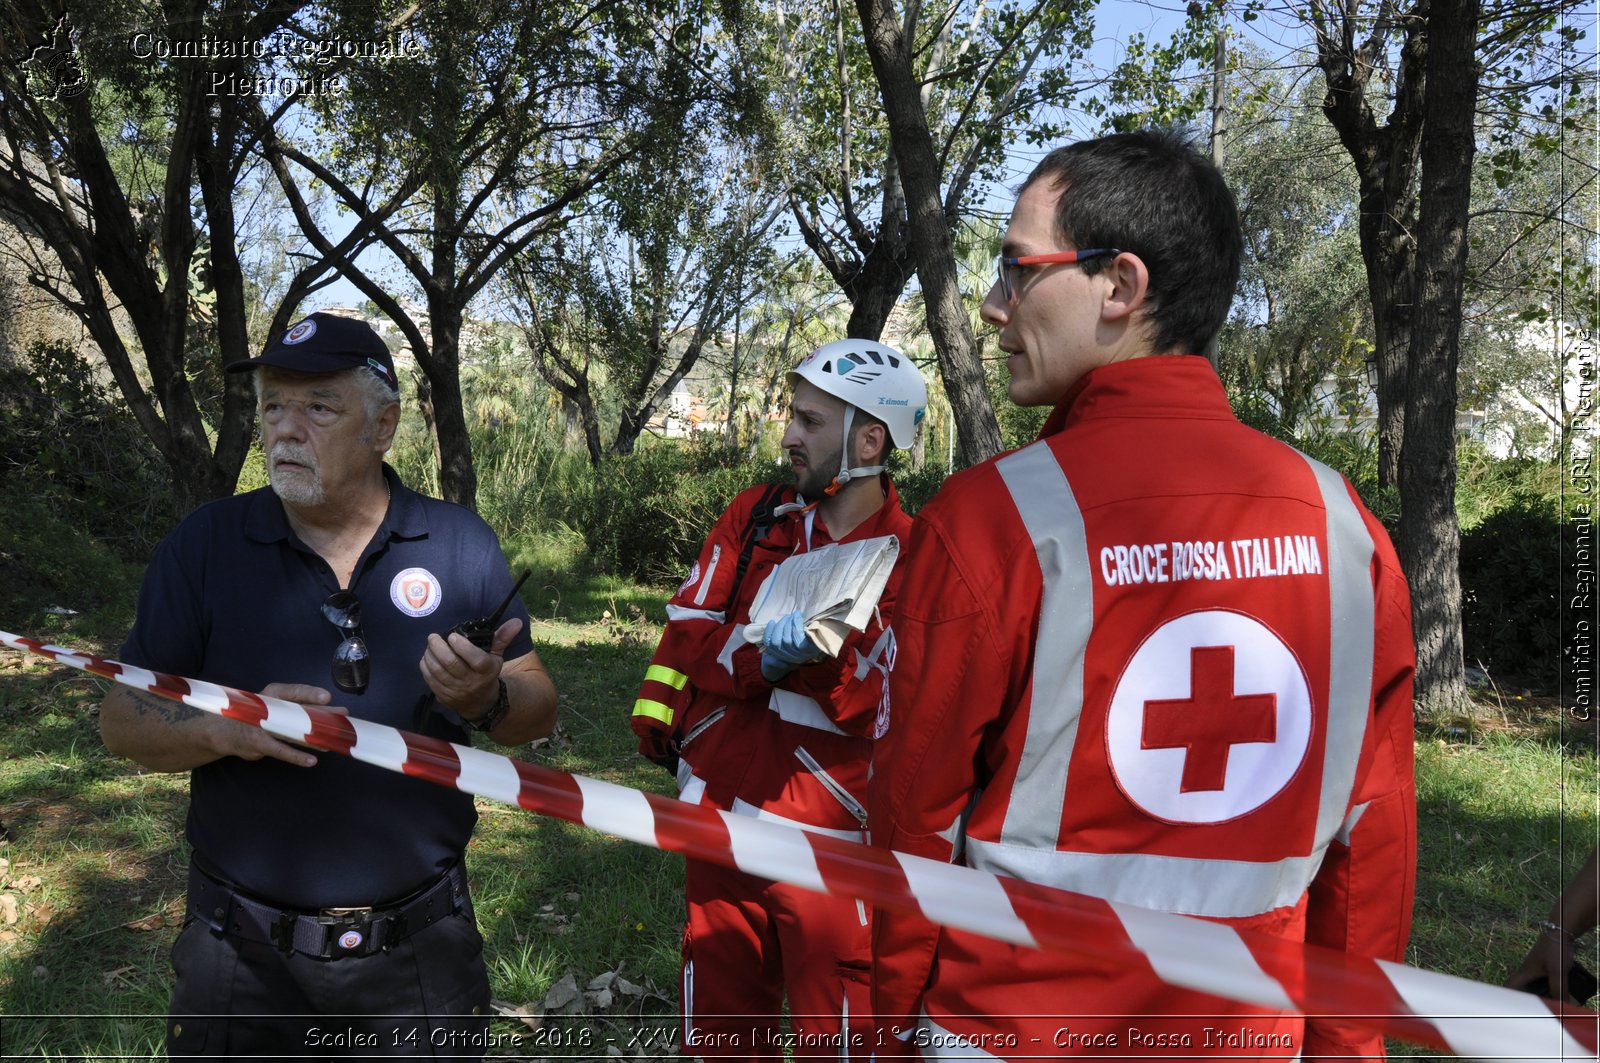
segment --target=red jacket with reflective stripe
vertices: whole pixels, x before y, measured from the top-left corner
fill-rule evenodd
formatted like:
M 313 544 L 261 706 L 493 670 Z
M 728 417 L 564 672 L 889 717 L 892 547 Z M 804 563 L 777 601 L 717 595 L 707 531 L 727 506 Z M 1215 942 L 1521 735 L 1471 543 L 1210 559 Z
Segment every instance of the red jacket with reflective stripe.
M 848 636 L 838 657 L 794 669 L 774 686 L 760 674 L 760 646 L 744 642 L 742 631 L 764 581 L 785 558 L 835 542 L 815 512 L 780 516 L 755 546 L 735 598 L 733 582 L 743 533 L 765 488 L 757 487 L 741 493 L 717 522 L 689 576 L 668 603 L 668 623 L 641 688 L 633 719 L 644 752 L 657 735 L 670 731 L 682 744 L 679 780 L 683 798 L 858 837 L 865 811 L 867 769 L 874 725 L 887 696 L 887 671 L 893 656 L 893 635 L 888 625 L 903 566 L 896 564 L 868 629 Z M 893 534 L 904 544 L 911 524 L 887 475 L 882 477 L 885 505 L 838 542 L 851 542 Z
M 1091 370 L 1052 414 L 1038 442 L 952 477 L 917 520 L 895 619 L 900 653 L 891 679 L 893 714 L 874 756 L 873 842 L 1136 906 L 1188 914 L 1400 961 L 1410 928 L 1415 845 L 1409 599 L 1390 541 L 1340 475 L 1238 423 L 1208 362 L 1190 356 L 1144 358 Z M 876 1007 L 883 1019 L 907 1023 L 925 1010 L 933 1036 L 962 1038 L 1005 1058 L 1047 1045 L 1079 1054 L 1382 1054 L 1381 1038 L 1324 1021 L 1311 1023 L 1165 986 L 1148 971 L 1023 950 L 883 912 L 875 923 Z M 1009 1018 L 1031 1012 L 1073 1020 Z

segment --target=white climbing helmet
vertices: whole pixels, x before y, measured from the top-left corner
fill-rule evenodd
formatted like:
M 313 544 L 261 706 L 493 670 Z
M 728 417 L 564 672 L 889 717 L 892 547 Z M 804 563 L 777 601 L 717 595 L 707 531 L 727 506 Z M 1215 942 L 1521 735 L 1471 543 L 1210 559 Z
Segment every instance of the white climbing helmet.
M 791 382 L 799 378 L 885 422 L 894 448 L 909 449 L 926 411 L 927 391 L 922 374 L 907 356 L 884 344 L 868 340 L 846 339 L 828 343 L 807 356 L 789 375 Z
M 840 472 L 825 491 L 831 497 L 852 479 L 882 473 L 884 465 L 849 467 L 849 442 L 854 413 L 858 408 L 885 423 L 893 447 L 904 449 L 911 447 L 926 410 L 926 385 L 920 372 L 908 357 L 887 345 L 867 340 L 847 339 L 828 343 L 808 355 L 789 375 L 791 386 L 798 378 L 845 402 Z

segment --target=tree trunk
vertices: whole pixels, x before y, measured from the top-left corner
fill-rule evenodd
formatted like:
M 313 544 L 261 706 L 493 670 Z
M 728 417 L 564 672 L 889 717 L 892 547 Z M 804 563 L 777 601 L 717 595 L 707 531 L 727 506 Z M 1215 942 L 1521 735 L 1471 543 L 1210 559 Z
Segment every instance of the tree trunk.
M 232 199 L 243 119 L 237 96 L 220 96 L 209 140 L 197 154 L 197 170 L 206 212 L 210 239 L 208 279 L 215 294 L 216 339 L 222 367 L 251 357 L 243 270 L 238 257 L 236 220 Z M 215 457 L 211 467 L 216 498 L 231 493 L 237 485 L 238 474 L 253 441 L 251 428 L 255 412 L 254 392 L 248 374 L 223 374 L 225 390 L 221 417 L 216 427 Z
M 150 75 L 162 112 L 172 115 L 165 160 L 123 159 L 115 165 L 100 132 L 103 115 L 93 93 L 65 98 L 45 109 L 16 76 L 0 76 L 0 136 L 11 172 L 0 173 L 0 201 L 59 261 L 67 277 L 37 281 L 79 318 L 107 361 L 112 376 L 142 429 L 163 456 L 179 512 L 232 492 L 249 446 L 253 404 L 247 382 L 228 378 L 222 414 L 214 425 L 214 445 L 187 375 L 192 321 L 191 280 L 201 230 L 210 241 L 209 281 L 217 290 L 217 352 L 222 365 L 249 356 L 231 200 L 240 164 L 242 111 L 232 99 L 216 105 L 206 93 L 206 71 L 176 63 Z M 290 1 L 252 12 L 241 7 L 210 27 L 218 39 L 265 40 L 298 6 Z M 0 51 L 26 40 L 47 39 L 54 16 L 43 5 L 27 5 L 0 36 Z M 126 165 L 149 166 L 154 193 L 132 200 L 122 183 Z M 198 24 L 206 13 L 204 5 L 183 2 L 166 10 L 175 24 Z M 41 166 L 59 167 L 53 195 L 38 188 Z M 133 361 L 133 338 L 148 370 L 148 388 Z M 204 204 L 203 219 L 193 211 L 192 192 L 197 177 Z M 111 316 L 113 305 L 126 313 L 133 336 Z M 90 18 L 106 13 L 100 5 L 91 5 Z
M 428 437 L 432 445 L 434 476 L 443 463 L 440 449 L 436 415 L 431 384 L 419 365 L 413 375 L 419 412 L 423 420 Z M 436 483 L 433 490 L 437 490 Z
M 904 246 L 890 247 L 880 240 L 873 248 L 845 292 L 851 301 L 851 313 L 846 330 L 847 338 L 880 341 L 890 315 L 898 303 L 913 270 L 908 249 Z
M 599 471 L 605 459 L 598 414 L 585 379 L 583 388 L 576 392 L 572 399 L 578 411 L 586 448 L 592 468 Z
M 911 50 L 897 20 L 891 0 L 855 0 L 887 117 L 906 198 L 909 242 L 924 293 L 927 321 L 960 433 L 960 462 L 969 467 L 999 452 L 1003 441 L 985 386 L 983 370 L 959 287 L 955 259 L 939 186 L 941 171 L 923 108 L 920 85 L 911 64 Z
M 1417 245 L 1417 306 L 1411 346 L 1400 483 L 1404 503 L 1398 549 L 1412 592 L 1417 657 L 1416 700 L 1422 711 L 1445 717 L 1468 707 L 1464 678 L 1459 567 L 1460 536 L 1454 501 L 1456 474 L 1456 385 L 1463 288 L 1468 248 L 1467 231 L 1478 80 L 1474 55 L 1480 0 L 1432 0 L 1428 20 L 1427 134 L 1421 152 L 1420 220 Z
M 429 378 L 435 412 L 435 427 L 439 460 L 439 489 L 443 499 L 476 509 L 476 479 L 460 381 L 460 341 L 462 310 L 447 298 L 429 299 L 431 338 L 429 348 L 415 351 L 418 363 Z
M 1403 444 L 1410 342 L 1413 329 L 1417 202 L 1415 188 L 1425 110 L 1427 34 L 1420 3 L 1373 28 L 1372 40 L 1357 46 L 1356 11 L 1346 7 L 1333 14 L 1314 2 L 1312 10 L 1318 24 L 1318 61 L 1328 85 L 1323 110 L 1355 165 L 1359 182 L 1359 235 L 1374 318 L 1380 485 L 1398 485 L 1399 454 Z M 1376 60 L 1391 33 L 1403 33 L 1395 100 L 1382 127 L 1367 96 Z
M 896 162 L 892 155 L 885 163 L 886 174 L 880 221 L 874 234 L 875 238 L 862 259 L 859 267 L 842 287 L 853 307 L 847 325 L 847 337 L 880 341 L 888 320 L 915 271 L 915 260 L 908 241 L 905 197 Z

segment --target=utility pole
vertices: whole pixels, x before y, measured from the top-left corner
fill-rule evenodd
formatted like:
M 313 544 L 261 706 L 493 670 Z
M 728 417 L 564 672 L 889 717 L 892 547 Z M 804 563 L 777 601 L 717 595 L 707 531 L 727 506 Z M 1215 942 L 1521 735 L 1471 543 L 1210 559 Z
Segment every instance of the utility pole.
M 1212 162 L 1221 170 L 1224 160 L 1225 110 L 1225 80 L 1227 31 L 1224 19 L 1224 0 L 1216 0 L 1217 21 L 1214 33 L 1214 59 L 1211 114 L 1212 118 L 1210 143 Z
M 1219 171 L 1223 169 L 1224 156 L 1225 110 L 1226 27 L 1224 16 L 1224 0 L 1215 0 L 1217 18 L 1214 33 L 1214 57 L 1211 113 L 1212 117 L 1210 143 L 1212 161 Z M 1219 334 L 1210 340 L 1204 353 L 1214 367 L 1219 363 Z

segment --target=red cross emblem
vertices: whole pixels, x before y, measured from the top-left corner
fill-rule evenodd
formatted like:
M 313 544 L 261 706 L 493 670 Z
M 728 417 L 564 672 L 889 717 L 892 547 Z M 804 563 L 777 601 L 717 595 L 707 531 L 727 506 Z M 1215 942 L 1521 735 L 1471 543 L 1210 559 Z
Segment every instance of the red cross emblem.
M 1120 673 L 1106 713 L 1106 748 L 1115 782 L 1132 803 L 1155 818 L 1172 823 L 1223 823 L 1262 807 L 1284 789 L 1296 775 L 1309 750 L 1313 726 L 1311 687 L 1296 655 L 1276 632 L 1255 618 L 1231 610 L 1211 609 L 1184 614 L 1161 623 L 1142 640 Z
M 1276 696 L 1272 694 L 1235 695 L 1234 688 L 1234 646 L 1197 646 L 1191 648 L 1191 696 L 1184 699 L 1146 700 L 1141 746 L 1145 749 L 1182 748 L 1186 749 L 1179 792 L 1224 791 L 1230 747 L 1247 743 L 1270 743 L 1276 740 Z

